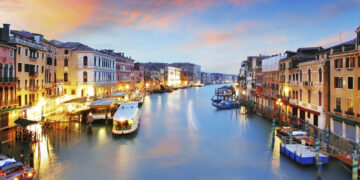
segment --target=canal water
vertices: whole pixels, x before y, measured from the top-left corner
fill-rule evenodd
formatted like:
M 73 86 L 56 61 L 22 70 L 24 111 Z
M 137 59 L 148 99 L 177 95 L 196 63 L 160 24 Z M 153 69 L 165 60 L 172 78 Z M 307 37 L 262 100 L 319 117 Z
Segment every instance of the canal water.
M 24 150 L 25 156 L 24 161 L 31 164 L 37 170 L 36 179 L 43 179 L 302 179 L 317 179 L 315 166 L 302 167 L 279 153 L 279 140 L 276 139 L 275 148 L 271 148 L 271 122 L 253 114 L 247 115 L 243 113 L 244 109 L 224 110 L 216 110 L 211 104 L 210 99 L 214 92 L 221 85 L 211 85 L 200 88 L 179 89 L 171 93 L 155 94 L 146 97 L 145 102 L 141 110 L 140 128 L 136 133 L 130 136 L 113 137 L 111 131 L 111 126 L 100 123 L 94 124 L 92 136 L 87 134 L 85 124 L 71 123 L 65 130 L 62 125 L 55 129 L 45 130 L 38 129 L 43 135 L 40 143 L 33 145 L 24 145 L 18 142 L 13 146 L 2 145 L 2 153 L 11 152 L 19 160 L 19 153 Z M 330 164 L 323 167 L 323 179 L 351 179 L 351 173 L 346 171 L 338 160 L 332 159 Z M 30 161 L 29 153 L 31 150 L 34 154 L 33 161 Z

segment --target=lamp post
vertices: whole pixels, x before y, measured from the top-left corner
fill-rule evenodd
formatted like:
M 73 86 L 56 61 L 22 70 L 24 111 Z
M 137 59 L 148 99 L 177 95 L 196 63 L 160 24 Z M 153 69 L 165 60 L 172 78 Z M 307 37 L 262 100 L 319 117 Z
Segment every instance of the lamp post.
M 278 105 L 279 111 L 279 121 L 282 122 L 281 119 L 281 110 L 283 103 L 280 98 L 279 98 L 276 103 Z

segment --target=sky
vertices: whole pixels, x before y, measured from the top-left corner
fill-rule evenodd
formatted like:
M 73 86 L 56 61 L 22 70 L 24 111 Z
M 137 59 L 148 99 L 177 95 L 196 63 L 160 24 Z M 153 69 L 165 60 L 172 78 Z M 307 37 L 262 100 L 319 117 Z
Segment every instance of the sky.
M 238 73 L 241 63 L 247 56 L 279 54 L 289 50 L 296 51 L 298 47 L 321 46 L 326 47 L 355 38 L 355 30 L 360 24 L 360 0 L 345 0 L 341 1 L 329 0 L 174 0 L 17 0 L 0 0 L 0 23 L 9 23 L 11 29 L 22 30 L 43 34 L 49 40 L 54 39 L 64 42 L 80 42 L 96 49 L 111 49 L 122 52 L 139 62 L 191 62 L 202 66 L 202 71 L 228 73 Z

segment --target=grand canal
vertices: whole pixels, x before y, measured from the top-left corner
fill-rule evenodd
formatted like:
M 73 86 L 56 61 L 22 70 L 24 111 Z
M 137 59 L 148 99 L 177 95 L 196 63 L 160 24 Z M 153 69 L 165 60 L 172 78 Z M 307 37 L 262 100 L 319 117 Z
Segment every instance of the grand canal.
M 15 148 L 3 145 L 2 151 L 6 152 L 11 149 L 18 159 L 20 150 L 25 151 L 25 162 L 31 149 L 34 153 L 33 165 L 37 172 L 36 179 L 316 179 L 316 166 L 301 167 L 279 153 L 278 139 L 276 140 L 275 149 L 271 148 L 271 122 L 256 115 L 248 115 L 241 113 L 243 109 L 235 110 L 216 110 L 211 104 L 210 99 L 214 91 L 219 85 L 212 85 L 201 88 L 193 88 L 176 90 L 172 93 L 162 94 L 155 94 L 146 97 L 142 110 L 140 129 L 135 134 L 125 137 L 113 137 L 111 133 L 111 126 L 100 123 L 94 124 L 92 136 L 87 134 L 85 125 L 74 123 L 70 124 L 70 131 L 66 131 L 60 128 L 43 131 L 44 136 L 41 142 L 35 145 L 23 145 L 17 142 Z M 351 173 L 347 172 L 338 161 L 331 159 L 330 164 L 323 167 L 323 179 L 351 179 Z

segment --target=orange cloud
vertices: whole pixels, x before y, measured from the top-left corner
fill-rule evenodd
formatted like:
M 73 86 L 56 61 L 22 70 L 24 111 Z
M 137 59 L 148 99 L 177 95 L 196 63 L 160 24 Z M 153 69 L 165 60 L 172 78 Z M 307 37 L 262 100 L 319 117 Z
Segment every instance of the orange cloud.
M 10 23 L 12 29 L 22 29 L 34 32 L 40 33 L 49 38 L 53 38 L 87 23 L 89 22 L 91 18 L 101 6 L 100 0 L 50 0 L 52 1 L 44 0 L 1 0 L 0 13 L 0 23 Z
M 320 40 L 312 45 L 316 46 L 320 46 L 329 47 L 333 45 L 340 44 L 341 42 L 345 42 L 351 39 L 354 39 L 355 37 L 355 33 L 352 31 L 345 31 L 347 32 L 337 33 L 330 36 Z
M 287 40 L 286 36 L 284 35 L 280 35 L 282 36 L 277 37 L 267 40 L 267 44 L 270 44 L 271 45 L 279 43 Z

